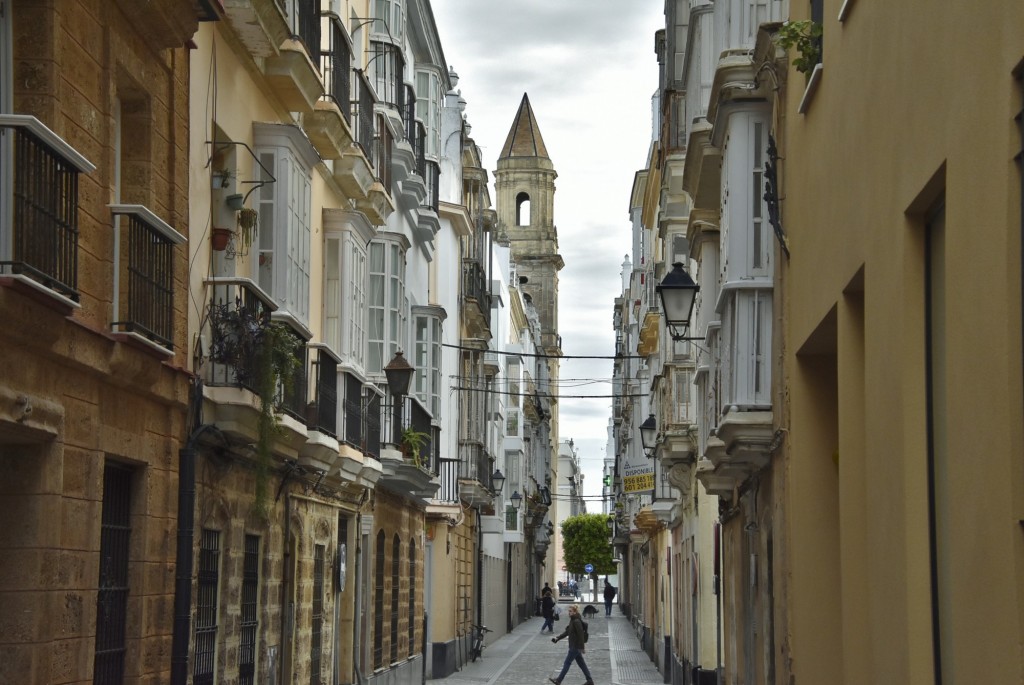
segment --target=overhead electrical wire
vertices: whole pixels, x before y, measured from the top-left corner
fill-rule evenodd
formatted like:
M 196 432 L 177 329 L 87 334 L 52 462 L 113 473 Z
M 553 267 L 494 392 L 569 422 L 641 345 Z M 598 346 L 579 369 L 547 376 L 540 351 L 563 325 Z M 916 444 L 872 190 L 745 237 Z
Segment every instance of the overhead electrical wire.
M 456 349 L 481 353 L 499 354 L 509 356 L 558 359 L 582 359 L 605 360 L 628 359 L 648 359 L 644 356 L 634 355 L 610 355 L 612 356 L 584 355 L 544 354 L 509 351 L 485 349 L 448 343 L 441 343 L 441 346 Z

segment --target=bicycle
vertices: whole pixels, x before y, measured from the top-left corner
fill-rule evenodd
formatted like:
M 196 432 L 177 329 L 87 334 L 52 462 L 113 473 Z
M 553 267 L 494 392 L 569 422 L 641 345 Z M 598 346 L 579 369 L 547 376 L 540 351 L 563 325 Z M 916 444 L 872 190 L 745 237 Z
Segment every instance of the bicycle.
M 482 654 L 486 646 L 485 641 L 486 633 L 492 632 L 492 630 L 483 625 L 471 624 L 472 630 L 472 638 L 470 654 L 471 661 L 475 662 L 478 658 L 482 658 Z

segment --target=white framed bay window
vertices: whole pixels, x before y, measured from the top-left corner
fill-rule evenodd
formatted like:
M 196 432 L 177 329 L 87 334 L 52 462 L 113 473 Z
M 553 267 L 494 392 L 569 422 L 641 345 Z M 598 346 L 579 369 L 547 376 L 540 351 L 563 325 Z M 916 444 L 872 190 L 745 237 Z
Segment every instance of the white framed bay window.
M 442 308 L 434 306 L 412 308 L 414 327 L 414 353 L 412 362 L 416 369 L 414 381 L 414 391 L 417 397 L 430 411 L 435 420 L 440 417 L 441 397 L 442 324 L 447 315 Z
M 367 337 L 367 315 L 368 255 L 367 244 L 374 235 L 375 229 L 362 212 L 338 208 L 323 208 L 323 221 L 325 236 L 324 271 L 324 339 L 328 346 L 337 352 L 345 364 L 360 370 L 366 369 Z
M 306 136 L 295 125 L 254 123 L 254 148 L 261 165 L 272 173 L 272 178 L 257 164 L 256 170 L 262 183 L 253 194 L 254 205 L 259 215 L 258 248 L 251 252 L 259 286 L 278 303 L 280 313 L 288 315 L 303 326 L 309 326 L 311 223 L 311 198 L 312 170 L 320 158 Z
M 399 234 L 382 233 L 369 245 L 368 258 L 367 320 L 366 330 L 367 340 L 366 371 L 372 374 L 382 373 L 384 367 L 398 350 L 406 350 L 408 315 L 408 302 L 405 290 L 406 252 L 409 246 L 408 240 Z

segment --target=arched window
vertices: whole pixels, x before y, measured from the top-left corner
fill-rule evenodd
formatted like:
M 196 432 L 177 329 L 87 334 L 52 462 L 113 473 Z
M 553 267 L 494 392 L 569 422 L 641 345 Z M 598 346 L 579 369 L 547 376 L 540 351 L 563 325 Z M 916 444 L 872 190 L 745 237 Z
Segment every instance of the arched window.
M 530 197 L 528 193 L 524 192 L 520 192 L 516 197 L 516 226 L 530 226 Z
M 409 605 L 408 635 L 408 650 L 410 657 L 417 652 L 417 643 L 415 639 L 416 619 L 417 615 L 416 598 L 416 544 L 414 538 L 409 541 L 408 564 L 409 594 L 408 607 Z
M 374 646 L 373 661 L 375 670 L 383 667 L 383 616 L 385 581 L 385 534 L 382 529 L 377 535 L 375 554 L 375 572 L 374 619 Z
M 399 657 L 398 641 L 399 633 L 399 605 L 400 599 L 399 595 L 400 549 L 400 540 L 397 533 L 393 539 L 391 573 L 391 635 L 390 656 L 392 664 L 397 662 Z

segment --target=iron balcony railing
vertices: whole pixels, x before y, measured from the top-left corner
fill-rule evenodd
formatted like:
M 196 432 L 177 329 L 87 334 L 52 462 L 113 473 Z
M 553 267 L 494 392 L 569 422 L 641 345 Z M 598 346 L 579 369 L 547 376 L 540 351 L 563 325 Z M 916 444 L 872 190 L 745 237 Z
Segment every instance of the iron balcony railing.
M 362 450 L 364 433 L 363 428 L 363 406 L 364 398 L 363 382 L 356 376 L 347 372 L 342 372 L 342 386 L 344 391 L 343 408 L 343 431 L 340 437 L 343 442 L 355 448 Z
M 488 489 L 492 488 L 493 459 L 486 451 L 482 443 L 470 440 L 460 440 L 459 480 L 476 480 Z
M 307 414 L 307 427 L 333 437 L 337 437 L 338 392 L 338 358 L 326 347 L 320 344 L 312 344 L 310 348 L 310 359 L 311 367 L 309 377 L 314 385 L 312 403 Z
M 240 386 L 257 393 L 257 379 L 254 366 L 258 348 L 264 331 L 269 324 L 271 312 L 276 308 L 269 296 L 248 278 L 209 278 L 206 282 L 213 289 L 208 310 L 208 331 L 207 342 L 209 349 L 204 351 L 208 359 L 206 383 L 212 386 Z
M 377 151 L 375 155 L 376 163 L 376 176 L 387 192 L 391 192 L 392 171 L 393 137 L 387 122 L 386 116 L 382 114 L 377 114 L 377 130 L 376 143 Z
M 279 409 L 304 425 L 306 424 L 307 389 L 308 385 L 307 368 L 307 355 L 306 340 L 298 331 L 286 324 L 277 331 L 292 338 L 295 360 L 290 378 L 282 378 L 277 391 L 275 404 Z
M 111 205 L 111 211 L 115 218 L 114 255 L 113 330 L 138 334 L 168 349 L 173 349 L 174 319 L 174 283 L 173 258 L 175 245 L 185 242 L 185 238 L 147 209 L 138 205 Z
M 420 466 L 436 475 L 438 469 L 439 447 L 435 428 L 432 424 L 432 417 L 416 398 L 408 397 L 404 399 L 407 407 L 408 425 L 415 431 L 425 434 L 430 437 L 425 439 L 420 451 Z
M 378 460 L 380 456 L 382 436 L 381 428 L 382 422 L 382 396 L 371 388 L 367 386 L 364 390 L 364 424 L 363 428 L 364 440 L 364 454 Z
M 289 18 L 289 24 L 294 37 L 302 42 L 313 64 L 320 66 L 321 48 L 321 26 L 319 5 L 321 0 L 292 0 L 288 4 L 293 7 L 293 11 Z
M 436 213 L 439 208 L 439 186 L 440 168 L 438 163 L 431 161 L 426 161 L 425 166 L 424 180 L 427 190 L 427 207 Z
M 355 69 L 352 85 L 353 89 L 352 102 L 352 115 L 355 120 L 354 132 L 356 142 L 361 148 L 371 167 L 375 167 L 375 132 L 374 99 L 371 87 L 364 71 Z
M 482 266 L 478 261 L 470 259 L 464 259 L 462 273 L 462 290 L 466 298 L 475 300 L 485 320 L 490 324 L 491 300 L 490 283 L 485 274 Z
M 350 100 L 352 85 L 352 51 L 339 18 L 332 17 L 330 21 L 328 49 L 322 53 L 321 68 L 325 85 L 325 98 L 334 102 L 338 107 L 345 121 L 351 123 L 351 105 Z
M 25 115 L 0 115 L 0 273 L 24 276 L 75 302 L 80 299 L 77 288 L 79 227 L 78 222 L 79 173 L 92 173 L 96 167 L 34 117 Z
M 404 135 L 407 140 L 409 140 L 411 145 L 414 145 L 413 140 L 415 136 L 415 126 L 416 120 L 415 116 L 416 102 L 415 95 L 411 86 L 406 84 L 404 87 L 405 95 L 403 108 L 401 110 L 401 116 L 403 123 Z

